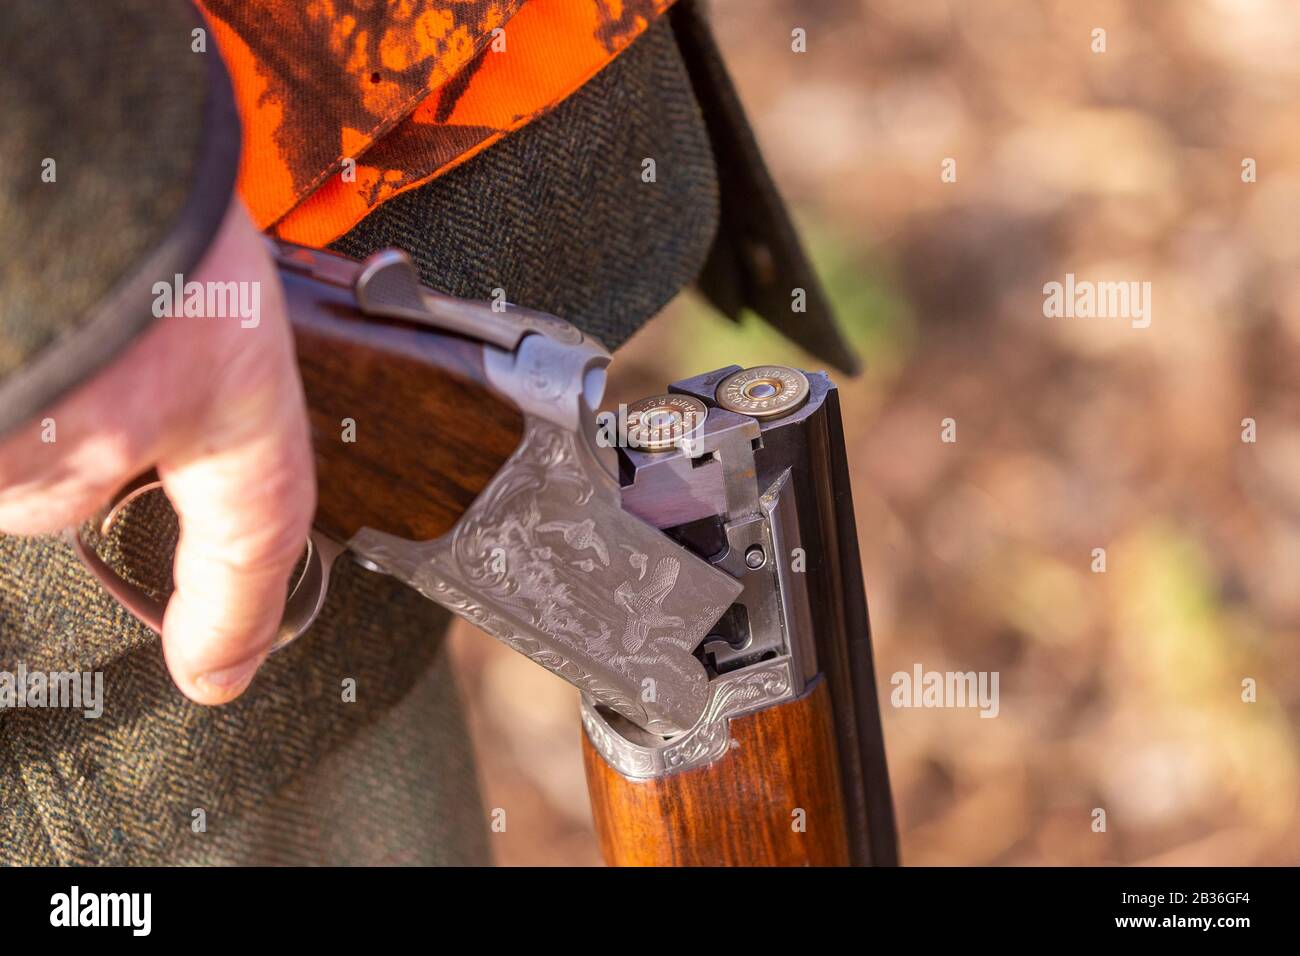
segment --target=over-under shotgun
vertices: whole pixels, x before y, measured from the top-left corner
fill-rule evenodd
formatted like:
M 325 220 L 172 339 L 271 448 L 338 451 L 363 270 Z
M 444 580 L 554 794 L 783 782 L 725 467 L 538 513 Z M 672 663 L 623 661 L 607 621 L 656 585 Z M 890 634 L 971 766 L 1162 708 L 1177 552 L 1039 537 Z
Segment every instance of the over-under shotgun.
M 425 288 L 407 257 L 388 250 L 359 263 L 333 254 L 275 243 L 312 423 L 320 501 L 307 562 L 288 602 L 282 639 L 305 632 L 322 605 L 331 563 L 341 553 L 402 580 L 582 690 L 583 751 L 598 836 L 610 864 L 864 865 L 897 863 L 895 835 L 838 395 L 827 374 L 781 367 L 726 368 L 681 381 L 619 413 L 598 414 L 609 354 L 561 319 L 531 311 L 454 299 Z M 159 626 L 162 606 L 118 577 L 77 539 L 80 552 L 107 587 L 146 622 Z

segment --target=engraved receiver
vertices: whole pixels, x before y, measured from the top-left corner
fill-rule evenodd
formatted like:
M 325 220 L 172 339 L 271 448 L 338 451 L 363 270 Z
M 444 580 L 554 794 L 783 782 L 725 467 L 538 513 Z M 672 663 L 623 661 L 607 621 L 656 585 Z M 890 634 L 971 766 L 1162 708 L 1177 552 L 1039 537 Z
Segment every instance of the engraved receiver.
M 697 723 L 709 698 L 705 666 L 692 652 L 741 591 L 741 583 L 621 506 L 615 449 L 594 442 L 594 408 L 601 398 L 609 355 L 602 346 L 559 318 L 527 310 L 456 299 L 423 287 L 409 257 L 391 249 L 362 261 L 274 242 L 310 413 L 320 500 L 303 573 L 292 586 L 278 642 L 281 646 L 306 631 L 324 603 L 331 563 L 344 553 L 374 571 L 389 573 L 580 688 L 588 697 L 650 733 L 681 733 Z M 158 631 L 164 604 L 113 572 L 73 529 L 67 534 L 90 570 L 133 614 Z M 628 641 L 629 609 L 644 603 L 632 552 L 667 580 L 656 600 L 650 641 Z M 147 475 L 120 492 L 104 521 L 111 522 L 125 501 L 158 485 Z M 351 422 L 359 439 L 345 442 L 340 425 Z

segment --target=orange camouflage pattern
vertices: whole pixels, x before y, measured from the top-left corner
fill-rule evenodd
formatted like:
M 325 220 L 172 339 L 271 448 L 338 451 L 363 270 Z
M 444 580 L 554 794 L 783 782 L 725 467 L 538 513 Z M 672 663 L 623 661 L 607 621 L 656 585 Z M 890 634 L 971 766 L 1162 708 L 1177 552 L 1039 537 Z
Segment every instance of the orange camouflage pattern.
M 245 135 L 238 187 L 258 226 L 293 242 L 320 247 L 343 234 L 384 201 L 435 178 L 552 108 L 597 73 L 672 4 L 673 0 L 200 0 L 231 74 Z

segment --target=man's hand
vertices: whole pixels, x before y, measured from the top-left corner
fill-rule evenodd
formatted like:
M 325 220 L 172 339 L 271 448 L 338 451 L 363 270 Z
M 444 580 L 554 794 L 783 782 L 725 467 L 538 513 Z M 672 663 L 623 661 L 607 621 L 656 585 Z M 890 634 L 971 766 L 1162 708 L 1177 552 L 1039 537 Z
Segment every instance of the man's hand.
M 168 668 L 180 689 L 197 703 L 220 704 L 237 697 L 248 686 L 273 641 L 283 608 L 288 578 L 304 546 L 315 509 L 315 483 L 305 404 L 276 268 L 241 203 L 235 199 L 211 248 L 186 282 L 259 282 L 260 312 L 256 326 L 238 317 L 164 317 L 112 364 L 41 418 L 0 442 L 0 531 L 18 534 L 52 533 L 91 518 L 126 481 L 156 464 L 165 491 L 179 515 L 181 530 L 174 571 L 176 587 L 164 616 L 163 647 Z M 54 418 L 57 441 L 42 443 L 40 419 Z

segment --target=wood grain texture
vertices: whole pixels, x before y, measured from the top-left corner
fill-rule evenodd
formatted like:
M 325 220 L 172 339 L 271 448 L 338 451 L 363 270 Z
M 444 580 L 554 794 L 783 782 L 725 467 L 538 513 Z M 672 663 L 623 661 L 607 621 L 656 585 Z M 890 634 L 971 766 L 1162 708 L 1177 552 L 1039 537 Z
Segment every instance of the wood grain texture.
M 523 429 L 522 413 L 486 384 L 482 344 L 418 327 L 357 316 L 344 294 L 322 284 L 283 274 L 285 290 L 289 298 L 299 365 L 308 402 L 319 489 L 316 525 L 343 543 L 364 526 L 417 541 L 436 538 L 451 528 L 519 444 Z M 344 419 L 355 421 L 355 442 L 344 441 Z
M 848 865 L 850 861 L 829 694 L 825 680 L 818 680 L 813 690 L 797 700 L 731 721 L 732 746 L 728 753 L 709 765 L 658 779 L 633 781 L 607 765 L 583 732 L 583 753 L 596 828 L 607 864 L 622 866 L 806 866 Z M 804 810 L 805 833 L 794 829 L 796 807 Z

